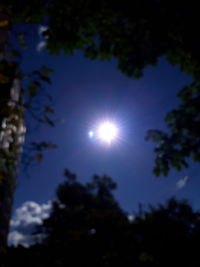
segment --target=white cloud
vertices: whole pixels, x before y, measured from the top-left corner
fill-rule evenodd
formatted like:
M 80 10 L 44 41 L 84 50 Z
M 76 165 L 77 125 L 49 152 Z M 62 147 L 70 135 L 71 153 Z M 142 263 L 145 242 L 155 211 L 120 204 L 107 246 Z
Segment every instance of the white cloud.
M 8 244 L 17 247 L 15 246 L 21 245 L 25 247 L 29 247 L 37 242 L 39 242 L 43 239 L 44 235 L 40 234 L 31 235 L 29 234 L 24 234 L 18 231 L 14 230 L 14 231 L 9 232 L 8 239 Z
M 25 235 L 17 231 L 11 231 L 9 234 L 8 239 L 8 243 L 11 245 L 16 246 L 20 244 L 21 245 L 25 247 L 29 247 L 32 243 L 33 242 L 29 239 L 31 238 L 30 235 Z
M 129 214 L 128 217 L 129 222 L 133 222 L 135 220 L 135 216 L 133 214 Z
M 43 33 L 44 32 L 48 29 L 48 26 L 42 25 L 40 25 L 38 29 L 38 34 L 41 36 Z
M 48 36 L 44 36 L 42 35 L 48 28 L 48 27 L 44 25 L 40 25 L 38 29 L 38 33 L 40 37 L 40 40 L 36 47 L 36 49 L 39 53 L 40 52 L 46 47 L 47 43 Z
M 28 202 L 23 203 L 21 207 L 17 208 L 12 219 L 11 220 L 10 224 L 12 227 L 25 226 L 26 226 L 30 224 L 41 224 L 43 219 L 47 218 L 51 209 L 51 202 L 49 201 L 48 203 L 44 204 L 39 204 L 35 202 L 31 201 L 26 201 Z
M 37 45 L 36 49 L 39 53 L 40 52 L 45 48 L 47 44 L 46 40 L 44 40 L 40 41 Z
M 176 184 L 176 188 L 178 189 L 181 189 L 188 183 L 189 179 L 189 177 L 187 176 L 182 177 Z
M 17 246 L 16 245 L 20 244 L 24 246 L 26 246 L 30 245 L 34 243 L 36 239 L 41 239 L 40 235 L 36 235 L 32 236 L 31 234 L 34 230 L 35 226 L 42 224 L 42 220 L 48 217 L 50 213 L 52 206 L 51 200 L 46 203 L 40 204 L 32 201 L 28 201 L 24 203 L 23 203 L 21 207 L 17 208 L 10 222 L 9 244 Z

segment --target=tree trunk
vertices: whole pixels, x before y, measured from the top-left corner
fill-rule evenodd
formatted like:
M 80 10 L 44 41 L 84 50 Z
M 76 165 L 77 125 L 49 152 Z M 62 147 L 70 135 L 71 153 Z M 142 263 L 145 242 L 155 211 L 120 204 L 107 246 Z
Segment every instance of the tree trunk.
M 7 244 L 7 240 L 9 228 L 9 224 L 12 210 L 12 206 L 16 182 L 17 171 L 19 163 L 19 157 L 22 147 L 24 140 L 24 134 L 25 130 L 24 126 L 23 113 L 22 101 L 20 83 L 19 79 L 14 78 L 11 83 L 5 84 L 0 84 L 1 93 L 4 97 L 3 101 L 1 98 L 0 117 L 0 250 L 4 250 Z M 6 102 L 6 100 L 9 91 L 9 97 Z M 11 84 L 11 87 L 7 87 L 10 85 Z
M 14 173 L 12 174 L 8 174 L 2 173 L 1 169 L 0 178 L 0 251 L 4 251 L 7 245 L 7 240 L 9 229 L 9 225 L 11 214 L 12 208 L 13 198 L 15 187 L 15 181 L 16 181 L 15 177 L 16 177 Z
M 21 97 L 20 82 L 16 77 L 18 64 L 4 59 L 8 36 L 11 24 L 10 18 L 5 12 L 1 12 L 0 16 L 0 84 L 1 95 L 0 96 L 0 253 L 6 248 L 9 228 L 9 224 L 12 210 L 12 206 L 16 182 L 17 168 L 19 163 L 18 160 L 23 141 L 24 127 L 23 116 L 23 112 L 21 104 Z

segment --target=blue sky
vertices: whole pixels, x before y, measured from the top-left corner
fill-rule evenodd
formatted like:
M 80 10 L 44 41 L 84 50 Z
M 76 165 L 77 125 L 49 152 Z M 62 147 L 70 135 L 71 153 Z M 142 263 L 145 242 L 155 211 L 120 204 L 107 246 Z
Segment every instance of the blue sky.
M 58 148 L 45 154 L 44 160 L 33 167 L 29 168 L 29 176 L 21 170 L 19 174 L 15 198 L 14 209 L 20 206 L 23 202 L 32 201 L 43 203 L 54 198 L 57 185 L 63 181 L 63 171 L 65 167 L 77 174 L 79 179 L 84 182 L 90 179 L 93 174 L 106 174 L 112 177 L 118 184 L 116 195 L 123 209 L 129 212 L 137 211 L 139 202 L 145 205 L 163 202 L 173 195 L 179 198 L 188 198 L 195 208 L 200 208 L 199 186 L 200 182 L 199 175 L 200 165 L 192 163 L 191 168 L 178 172 L 173 169 L 168 177 L 155 178 L 152 172 L 154 158 L 153 143 L 144 141 L 147 129 L 165 129 L 164 118 L 165 114 L 177 105 L 179 101 L 176 97 L 177 92 L 185 85 L 190 82 L 191 78 L 180 72 L 177 67 L 170 66 L 163 57 L 156 67 L 149 67 L 145 69 L 143 78 L 136 80 L 126 77 L 117 69 L 115 60 L 108 62 L 92 61 L 83 57 L 82 52 L 77 52 L 72 56 L 66 56 L 62 54 L 58 56 L 49 56 L 46 51 L 37 52 L 36 47 L 39 39 L 31 41 L 31 50 L 24 51 L 23 60 L 23 68 L 29 71 L 44 64 L 54 69 L 55 73 L 52 77 L 52 85 L 47 88 L 54 100 L 55 117 L 59 120 L 64 120 L 63 124 L 59 123 L 53 128 L 42 126 L 38 129 L 29 133 L 29 128 L 26 141 L 45 140 L 57 144 Z M 106 117 L 115 121 L 120 129 L 120 139 L 108 148 L 96 140 L 88 139 L 88 132 L 100 121 Z M 181 179 L 187 180 L 186 185 L 179 188 L 176 183 Z

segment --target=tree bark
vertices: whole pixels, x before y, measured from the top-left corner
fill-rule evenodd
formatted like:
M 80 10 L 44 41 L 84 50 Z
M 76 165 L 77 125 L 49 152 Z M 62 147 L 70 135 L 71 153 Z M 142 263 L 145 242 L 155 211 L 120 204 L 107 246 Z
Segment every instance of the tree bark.
M 0 135 L 0 194 L 0 248 L 3 249 L 6 247 L 9 228 L 9 224 L 12 210 L 13 199 L 15 190 L 16 183 L 16 179 L 19 163 L 19 158 L 23 143 L 24 143 L 24 136 L 25 130 L 23 116 L 23 112 L 21 92 L 20 83 L 19 79 L 15 78 L 10 89 L 10 98 L 7 104 L 9 112 L 8 111 L 8 116 L 3 118 L 1 122 Z
M 17 77 L 18 66 L 15 62 L 7 61 L 4 57 L 5 51 L 11 23 L 9 16 L 3 13 L 0 13 L 0 63 L 1 67 L 0 72 L 0 88 L 1 92 L 0 101 L 0 251 L 4 251 L 7 245 L 7 241 L 9 229 L 9 224 L 11 216 L 13 200 L 15 190 L 17 171 L 19 163 L 19 155 L 22 148 L 24 132 L 24 128 L 23 113 L 21 91 L 19 79 Z
M 0 221 L 0 249 L 1 251 L 5 249 L 7 245 L 7 241 L 9 229 L 9 224 L 11 216 L 12 209 L 13 199 L 15 188 L 16 179 L 14 178 L 17 177 L 13 174 L 10 174 L 0 173 Z

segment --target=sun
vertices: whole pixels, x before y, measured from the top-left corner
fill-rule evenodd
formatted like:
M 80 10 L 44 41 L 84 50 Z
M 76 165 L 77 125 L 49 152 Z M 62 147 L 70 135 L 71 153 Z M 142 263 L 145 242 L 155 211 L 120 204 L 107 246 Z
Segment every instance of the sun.
M 107 122 L 103 122 L 102 125 L 101 123 L 97 130 L 97 137 L 103 141 L 109 144 L 117 138 L 117 134 L 118 130 L 115 124 L 112 123 L 108 121 Z
M 109 145 L 115 141 L 118 141 L 119 139 L 119 129 L 117 125 L 113 122 L 109 120 L 104 120 L 94 125 L 94 128 L 89 131 L 88 132 L 88 138 L 92 139 L 95 141 L 100 141 L 107 145 Z

